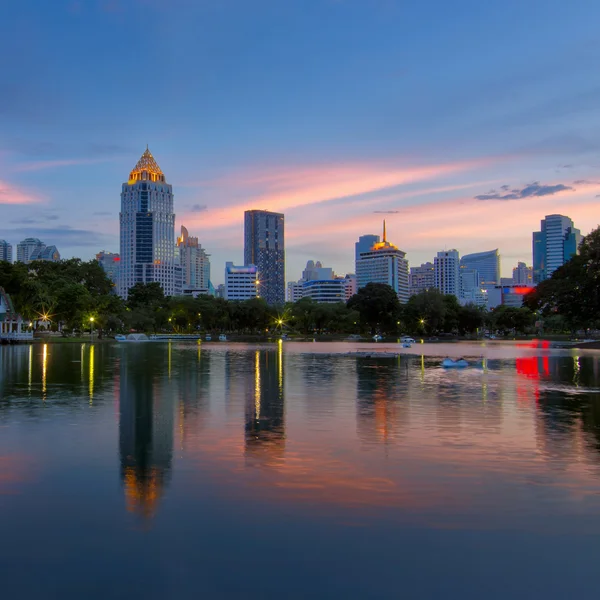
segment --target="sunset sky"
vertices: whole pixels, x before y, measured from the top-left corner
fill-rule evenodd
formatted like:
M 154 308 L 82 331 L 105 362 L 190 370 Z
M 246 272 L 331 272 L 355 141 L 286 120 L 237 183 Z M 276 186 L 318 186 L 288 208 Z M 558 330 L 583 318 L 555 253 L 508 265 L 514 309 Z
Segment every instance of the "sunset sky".
M 354 271 L 354 243 L 360 234 L 379 233 L 385 217 L 389 239 L 405 251 L 412 267 L 432 258 L 439 249 L 456 248 L 462 254 L 499 247 L 505 277 L 519 259 L 531 264 L 531 233 L 546 214 L 566 213 L 585 234 L 600 223 L 600 3 L 592 0 L 454 0 L 51 0 L 21 0 L 2 3 L 0 38 L 0 237 L 15 244 L 29 235 L 57 245 L 63 257 L 90 258 L 100 250 L 118 251 L 120 188 L 147 144 L 175 190 L 176 231 L 183 223 L 211 254 L 213 283 L 223 282 L 224 261 L 243 262 L 243 211 L 252 207 L 286 213 L 287 280 L 298 279 L 307 259 L 320 260 L 341 274 Z

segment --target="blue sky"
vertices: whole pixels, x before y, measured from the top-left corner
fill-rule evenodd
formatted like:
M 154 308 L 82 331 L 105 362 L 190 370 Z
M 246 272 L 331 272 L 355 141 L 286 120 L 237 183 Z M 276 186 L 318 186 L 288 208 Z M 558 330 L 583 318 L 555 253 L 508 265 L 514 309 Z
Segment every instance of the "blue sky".
M 531 261 L 531 233 L 544 215 L 557 212 L 571 216 L 584 234 L 598 225 L 600 184 L 600 82 L 599 3 L 589 0 L 454 1 L 340 0 L 22 0 L 5 4 L 0 30 L 0 237 L 15 243 L 31 234 L 58 246 L 63 256 L 91 257 L 101 249 L 118 251 L 119 190 L 147 143 L 174 188 L 178 227 L 184 223 L 212 254 L 213 280 L 220 283 L 225 260 L 243 261 L 242 214 L 246 208 L 266 208 L 286 212 L 287 279 L 297 279 L 307 259 L 319 259 L 342 274 L 353 270 L 354 242 L 360 234 L 378 232 L 385 216 L 390 240 L 406 251 L 412 266 L 431 258 L 438 250 L 455 247 L 463 253 L 500 247 L 504 276 L 518 260 Z

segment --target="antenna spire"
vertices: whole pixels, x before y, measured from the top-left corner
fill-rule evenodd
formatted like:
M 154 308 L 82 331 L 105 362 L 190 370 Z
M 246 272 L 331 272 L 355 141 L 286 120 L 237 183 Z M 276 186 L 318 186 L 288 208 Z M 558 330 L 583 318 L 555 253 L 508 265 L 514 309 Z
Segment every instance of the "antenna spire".
M 384 218 L 383 223 L 383 242 L 385 243 L 387 241 L 386 238 L 386 222 Z

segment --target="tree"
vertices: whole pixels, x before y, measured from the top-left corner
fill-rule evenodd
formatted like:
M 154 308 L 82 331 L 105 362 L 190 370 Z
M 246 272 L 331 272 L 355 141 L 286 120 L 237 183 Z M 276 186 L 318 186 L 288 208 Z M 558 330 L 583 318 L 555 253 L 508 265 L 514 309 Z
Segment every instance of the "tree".
M 447 307 L 444 295 L 436 289 L 430 289 L 421 292 L 410 297 L 408 302 L 404 311 L 404 319 L 406 327 L 409 331 L 425 331 L 430 334 L 443 328 Z
M 461 333 L 472 333 L 474 332 L 483 325 L 485 318 L 485 310 L 474 304 L 470 303 L 460 307 L 458 314 L 458 326 Z
M 355 295 L 350 298 L 346 307 L 359 313 L 361 323 L 369 327 L 372 335 L 376 332 L 378 328 L 384 331 L 392 331 L 396 329 L 396 320 L 400 310 L 400 304 L 396 293 L 389 285 L 376 283 L 368 283 L 365 287 L 361 288 Z

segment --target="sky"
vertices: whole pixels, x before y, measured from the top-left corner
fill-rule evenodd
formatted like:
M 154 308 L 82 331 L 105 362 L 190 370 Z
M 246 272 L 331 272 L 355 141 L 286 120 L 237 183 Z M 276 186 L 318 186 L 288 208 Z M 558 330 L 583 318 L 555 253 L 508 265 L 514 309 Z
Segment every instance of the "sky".
M 600 3 L 595 0 L 453 0 L 35 0 L 3 2 L 0 37 L 0 238 L 15 244 L 29 235 L 58 247 L 63 257 L 91 258 L 100 250 L 119 252 L 120 187 L 148 144 L 175 193 L 176 233 L 183 223 L 210 253 L 213 283 L 222 283 L 225 262 L 243 263 L 243 210 L 255 208 L 284 212 L 286 219 L 286 279 L 297 280 L 308 259 L 319 260 L 340 274 L 354 271 L 354 243 L 360 235 L 380 232 L 385 217 L 389 240 L 407 253 L 411 267 L 433 258 L 438 250 L 457 248 L 461 254 L 499 248 L 503 277 L 521 260 L 531 264 L 531 235 L 546 214 L 568 214 L 585 235 L 600 223 Z

